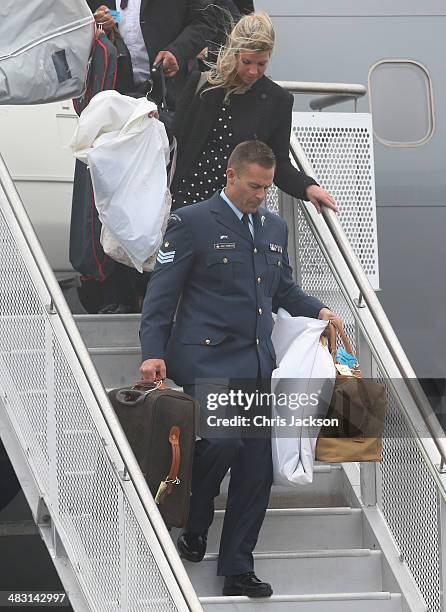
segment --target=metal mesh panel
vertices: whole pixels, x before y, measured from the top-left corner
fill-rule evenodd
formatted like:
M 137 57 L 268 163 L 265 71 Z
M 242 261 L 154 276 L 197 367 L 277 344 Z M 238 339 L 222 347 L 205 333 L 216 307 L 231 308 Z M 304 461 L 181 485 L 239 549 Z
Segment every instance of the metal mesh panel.
M 339 288 L 338 283 L 326 261 L 320 248 L 309 227 L 300 205 L 296 218 L 297 232 L 297 245 L 300 268 L 300 282 L 306 292 L 319 298 L 322 302 L 339 315 L 342 320 L 353 349 L 356 350 L 356 329 L 355 320 L 352 312 Z
M 345 328 L 353 349 L 356 350 L 356 329 L 354 317 L 347 303 L 338 286 L 337 281 L 328 265 L 318 244 L 312 233 L 300 206 L 296 201 L 295 209 L 296 241 L 297 258 L 299 269 L 299 283 L 306 292 L 316 297 L 338 314 L 342 318 Z M 281 192 L 274 186 L 269 189 L 265 204 L 268 210 L 276 214 L 281 214 Z
M 439 522 L 439 507 L 436 485 L 409 431 L 392 390 L 381 373 L 376 375 L 386 387 L 388 394 L 388 409 L 383 444 L 383 459 L 381 463 L 382 485 L 382 511 L 400 550 L 428 606 L 429 612 L 441 612 L 441 602 Z M 326 261 L 300 206 L 295 206 L 298 262 L 302 287 L 310 294 L 317 297 L 340 315 L 343 320 L 354 351 L 357 351 L 356 323 L 352 312 L 341 292 L 337 281 Z M 266 206 L 273 212 L 279 211 L 281 194 L 277 191 L 271 193 Z
M 126 550 L 127 557 L 126 561 L 131 569 L 128 573 L 128 609 L 137 612 L 158 612 L 158 610 L 172 611 L 176 609 L 171 601 L 164 587 L 163 581 L 151 554 L 146 541 L 142 537 L 129 504 L 123 499 L 124 507 L 126 538 L 129 544 Z M 153 597 L 154 592 L 159 597 Z
M 427 605 L 429 612 L 441 612 L 439 506 L 436 483 L 428 469 L 391 391 L 382 373 L 378 372 L 379 379 L 386 386 L 388 393 L 388 408 L 383 443 L 383 459 L 381 464 L 382 484 L 382 492 L 381 509 L 405 561 L 411 571 Z
M 268 189 L 265 204 L 266 208 L 272 213 L 276 214 L 280 214 L 279 203 L 279 192 L 278 188 L 274 185 L 273 185 Z
M 378 260 L 373 153 L 373 134 L 370 114 L 330 113 L 293 113 L 293 130 L 314 170 L 318 181 L 334 196 L 340 211 L 339 220 L 370 282 L 375 289 L 379 288 Z
M 0 292 L 0 387 L 9 416 L 32 465 L 34 473 L 71 560 L 85 584 L 95 610 L 106 612 L 129 610 L 153 610 L 170 612 L 177 609 L 148 543 L 128 501 L 124 499 L 120 481 L 105 452 L 103 443 L 61 344 L 50 324 L 50 317 L 44 307 L 5 219 L 0 211 L 0 270 L 2 281 Z

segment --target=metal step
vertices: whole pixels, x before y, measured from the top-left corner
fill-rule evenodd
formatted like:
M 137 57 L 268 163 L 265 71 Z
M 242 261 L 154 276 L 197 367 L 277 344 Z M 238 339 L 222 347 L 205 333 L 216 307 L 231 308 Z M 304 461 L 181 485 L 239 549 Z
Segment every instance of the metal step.
M 140 314 L 129 314 L 127 315 L 75 315 L 74 318 L 85 343 L 88 348 L 120 347 L 139 346 L 139 334 Z
M 104 387 L 108 389 L 122 387 L 131 385 L 140 379 L 141 351 L 139 346 L 134 347 L 124 347 L 110 348 L 98 347 L 90 348 L 89 351 L 96 369 Z
M 346 498 L 344 491 L 345 480 L 342 471 L 342 465 L 336 465 L 316 463 L 314 467 L 313 481 L 311 484 L 288 487 L 273 485 L 269 502 L 269 508 L 308 508 L 343 507 L 350 506 L 350 502 Z M 229 475 L 226 475 L 221 486 L 221 493 L 215 500 L 215 508 L 219 510 L 226 508 L 226 502 L 229 479 Z
M 250 612 L 261 608 L 262 612 L 378 612 L 402 612 L 401 595 L 384 592 L 372 593 L 351 593 L 319 595 L 273 596 L 271 598 L 254 600 L 247 597 L 201 597 L 200 601 L 205 612 Z
M 255 552 L 298 550 L 348 549 L 362 548 L 363 544 L 362 519 L 362 513 L 361 509 L 343 508 L 297 508 L 292 509 L 268 509 L 259 537 Z M 208 535 L 208 553 L 214 553 L 218 552 L 220 536 L 225 512 L 221 510 L 215 513 L 215 518 Z
M 141 351 L 139 337 L 139 330 L 140 314 L 130 314 L 128 315 L 75 315 L 75 320 L 104 386 L 108 389 L 130 385 L 140 378 Z
M 279 595 L 302 595 L 330 593 L 378 592 L 382 591 L 382 551 L 364 549 L 346 550 L 306 551 L 274 553 L 254 553 L 255 570 L 260 579 L 270 582 L 275 593 Z M 202 562 L 197 564 L 185 561 L 185 566 L 194 587 L 200 597 L 210 597 L 221 594 L 224 577 L 216 576 L 217 554 L 207 554 Z

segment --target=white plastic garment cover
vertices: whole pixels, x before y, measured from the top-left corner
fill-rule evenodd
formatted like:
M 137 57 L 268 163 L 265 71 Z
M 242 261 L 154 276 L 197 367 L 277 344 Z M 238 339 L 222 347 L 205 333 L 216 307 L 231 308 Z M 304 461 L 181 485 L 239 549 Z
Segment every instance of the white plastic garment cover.
M 85 0 L 0 0 L 0 104 L 33 104 L 51 102 L 80 96 L 85 87 L 90 54 L 94 38 L 95 29 L 93 16 Z
M 155 118 L 149 118 L 148 114 L 157 109 L 156 105 L 145 98 L 136 99 L 122 95 L 115 91 L 104 91 L 95 96 L 80 116 L 77 130 L 73 138 L 72 147 L 75 156 L 89 166 L 94 190 L 95 202 L 101 222 L 111 233 L 125 250 L 136 268 L 142 272 L 144 262 L 159 249 L 162 238 L 162 227 L 165 216 L 167 180 L 166 166 L 169 161 L 169 142 L 163 124 Z
M 298 484 L 307 484 L 312 482 L 315 447 L 320 427 L 308 427 L 310 418 L 319 419 L 325 417 L 333 391 L 335 375 L 335 368 L 328 347 L 319 342 L 328 322 L 306 317 L 293 317 L 285 310 L 279 309 L 272 335 L 273 344 L 276 352 L 278 367 L 272 374 L 272 392 L 277 400 L 273 408 L 272 447 L 274 484 L 292 486 Z

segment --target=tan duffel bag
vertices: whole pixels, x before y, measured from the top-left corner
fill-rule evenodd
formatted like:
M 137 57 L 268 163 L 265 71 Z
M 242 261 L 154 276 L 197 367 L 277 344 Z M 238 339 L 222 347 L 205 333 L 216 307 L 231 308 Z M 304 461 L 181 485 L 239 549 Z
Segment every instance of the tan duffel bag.
M 316 460 L 324 462 L 376 462 L 381 460 L 383 434 L 387 399 L 385 387 L 373 380 L 364 378 L 359 368 L 348 369 L 336 363 L 336 337 L 338 333 L 346 351 L 352 355 L 352 349 L 344 329 L 331 322 L 329 326 L 330 342 L 330 349 L 337 371 L 333 395 L 327 414 L 328 419 L 337 419 L 338 426 L 323 426 L 317 440 L 315 455 Z

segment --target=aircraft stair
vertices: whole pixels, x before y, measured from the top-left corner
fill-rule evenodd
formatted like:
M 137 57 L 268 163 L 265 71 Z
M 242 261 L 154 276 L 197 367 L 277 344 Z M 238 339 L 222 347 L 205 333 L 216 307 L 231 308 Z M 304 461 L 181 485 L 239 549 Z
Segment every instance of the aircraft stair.
M 227 479 L 217 500 L 217 516 L 210 532 L 208 552 L 202 564 L 181 563 L 175 548 L 176 532 L 168 533 L 108 400 L 105 389 L 134 382 L 139 376 L 138 316 L 72 316 L 37 240 L 2 158 L 0 163 L 0 436 L 24 491 L 0 513 L 0 545 L 6 552 L 0 556 L 1 590 L 61 589 L 43 567 L 51 559 L 75 612 L 176 612 L 267 610 L 318 612 L 345 611 L 440 612 L 445 609 L 443 595 L 446 578 L 446 445 L 433 412 L 364 271 L 370 263 L 358 260 L 352 246 L 374 243 L 372 205 L 364 204 L 367 219 L 358 221 L 359 212 L 348 207 L 363 186 L 371 194 L 373 180 L 370 117 L 329 118 L 312 117 L 313 124 L 294 129 L 290 149 L 294 162 L 309 175 L 338 177 L 340 182 L 329 187 L 336 199 L 345 203 L 346 216 L 339 221 L 329 210 L 318 216 L 313 208 L 273 192 L 268 206 L 284 216 L 290 229 L 290 250 L 303 287 L 329 304 L 342 318 L 364 374 L 382 380 L 389 396 L 382 464 L 317 465 L 313 484 L 295 489 L 273 487 L 270 504 L 255 554 L 257 575 L 273 584 L 273 598 L 256 601 L 245 598 L 221 597 L 221 579 L 215 576 L 217 545 L 223 517 Z M 327 159 L 335 159 L 339 171 L 343 155 L 348 155 L 349 172 L 334 171 Z M 319 93 L 344 93 L 352 89 L 324 85 Z M 374 247 L 364 250 L 371 261 L 377 256 Z M 295 88 L 310 91 L 309 84 L 296 84 Z M 22 576 L 24 581 L 14 584 L 12 579 Z M 320 165 L 313 169 L 308 159 Z
M 384 612 L 404 612 L 414 608 L 407 607 L 397 582 L 369 525 L 356 492 L 359 490 L 359 469 L 351 469 L 348 475 L 341 465 L 316 464 L 314 483 L 296 489 L 273 486 L 269 507 L 254 556 L 256 572 L 262 579 L 271 581 L 274 591 L 272 599 L 254 601 L 244 597 L 221 597 L 222 579 L 216 576 L 218 545 L 223 520 L 228 478 L 224 480 L 220 496 L 216 500 L 216 516 L 209 533 L 207 553 L 202 563 L 195 564 L 185 561 L 185 566 L 204 609 L 213 612 L 235 610 L 275 610 L 279 612 L 300 611 L 310 612 L 353 611 L 375 612 L 378 608 Z M 75 319 L 105 386 L 131 384 L 137 379 L 140 360 L 138 337 L 139 315 L 76 315 Z M 172 537 L 175 542 L 179 531 L 172 529 Z

